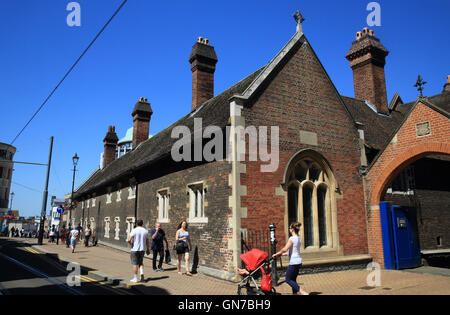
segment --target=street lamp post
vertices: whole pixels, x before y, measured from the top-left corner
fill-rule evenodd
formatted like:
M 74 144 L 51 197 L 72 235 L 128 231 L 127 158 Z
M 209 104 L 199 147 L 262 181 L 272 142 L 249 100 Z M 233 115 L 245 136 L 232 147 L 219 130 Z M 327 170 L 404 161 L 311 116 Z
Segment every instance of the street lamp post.
M 72 212 L 74 207 L 73 196 L 74 190 L 74 186 L 76 169 L 77 163 L 78 165 L 79 158 L 77 155 L 77 153 L 74 154 L 76 155 L 72 158 L 74 167 L 73 172 L 73 176 L 72 189 L 70 206 L 69 211 L 69 221 L 68 225 L 72 224 L 71 223 Z
M 15 194 L 14 192 L 11 192 L 11 197 L 10 210 L 12 210 L 13 199 Z
M 43 201 L 41 214 L 41 218 L 39 232 L 38 245 L 42 245 L 43 241 L 44 227 L 46 214 L 46 210 L 48 193 L 48 186 L 50 173 L 51 163 L 52 154 L 53 142 L 54 138 L 53 135 L 50 139 L 49 160 L 48 158 L 47 170 L 46 183 L 43 195 Z

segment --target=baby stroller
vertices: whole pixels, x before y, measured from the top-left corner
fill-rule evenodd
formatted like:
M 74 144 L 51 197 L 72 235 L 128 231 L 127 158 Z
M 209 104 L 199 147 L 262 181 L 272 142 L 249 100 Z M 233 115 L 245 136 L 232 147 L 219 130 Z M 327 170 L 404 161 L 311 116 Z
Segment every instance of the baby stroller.
M 268 259 L 268 254 L 258 249 L 253 249 L 248 252 L 240 255 L 241 258 L 246 265 L 246 269 L 238 269 L 239 274 L 244 277 L 242 281 L 238 284 L 238 289 L 237 291 L 238 295 L 254 295 L 252 294 L 261 295 L 266 295 L 275 294 L 276 292 L 275 288 L 273 288 L 272 284 L 270 264 L 273 260 L 273 258 Z M 261 270 L 263 275 L 261 282 L 261 287 L 259 287 L 255 280 L 254 275 L 259 271 L 257 270 Z M 253 283 L 254 287 L 251 284 Z

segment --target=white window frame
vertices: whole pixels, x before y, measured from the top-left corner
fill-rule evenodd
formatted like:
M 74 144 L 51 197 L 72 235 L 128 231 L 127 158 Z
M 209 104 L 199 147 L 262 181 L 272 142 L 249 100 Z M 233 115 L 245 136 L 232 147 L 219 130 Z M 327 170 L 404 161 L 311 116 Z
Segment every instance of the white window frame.
M 134 217 L 127 217 L 126 219 L 127 229 L 126 227 L 126 232 L 127 236 L 125 241 L 128 241 L 130 235 L 132 230 L 133 230 L 136 220 L 136 218 Z
M 104 218 L 105 226 L 105 230 L 104 237 L 109 239 L 110 237 L 110 217 L 106 217 Z
M 106 204 L 108 204 L 112 203 L 112 193 L 110 192 L 106 194 Z
M 136 197 L 136 185 L 133 185 L 128 188 L 128 200 L 133 199 L 137 198 Z
M 115 235 L 114 239 L 116 240 L 120 240 L 120 217 L 115 217 L 114 221 L 115 223 Z
M 121 197 L 122 191 L 123 190 L 119 189 L 117 191 L 117 195 L 116 202 L 118 202 L 122 201 Z
M 187 192 L 189 195 L 189 217 L 188 219 L 189 223 L 208 223 L 208 219 L 205 215 L 205 194 L 207 190 L 206 185 L 202 182 L 198 182 L 187 185 Z
M 170 190 L 167 188 L 163 188 L 165 189 L 162 189 L 157 192 L 158 206 L 158 223 L 169 223 L 170 198 Z

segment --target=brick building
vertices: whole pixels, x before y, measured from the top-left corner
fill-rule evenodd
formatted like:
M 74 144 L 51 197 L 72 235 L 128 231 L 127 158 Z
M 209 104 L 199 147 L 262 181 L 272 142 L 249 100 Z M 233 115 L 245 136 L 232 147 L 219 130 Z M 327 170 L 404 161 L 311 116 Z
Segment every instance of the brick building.
M 153 111 L 147 99 L 141 97 L 131 112 L 133 120 L 133 150 L 122 157 L 114 159 L 118 140 L 114 126 L 110 126 L 104 141 L 104 168 L 96 171 L 77 190 L 74 197 L 79 203 L 73 215 L 73 222 L 91 223 L 96 231 L 99 242 L 123 248 L 127 247 L 126 239 L 137 218 L 142 218 L 147 229 L 160 222 L 172 245 L 178 222 L 187 219 L 197 262 L 201 272 L 232 280 L 236 266 L 240 266 L 241 242 L 255 231 L 267 230 L 270 223 L 275 223 L 278 246 L 283 246 L 288 237 L 288 224 L 294 221 L 302 221 L 303 256 L 305 260 L 325 264 L 354 263 L 373 260 L 383 264 L 383 248 L 378 210 L 379 202 L 393 197 L 388 191 L 406 166 L 414 162 L 433 166 L 425 156 L 438 157 L 444 168 L 448 166 L 449 142 L 449 104 L 448 83 L 441 95 L 404 104 L 397 93 L 389 105 L 387 101 L 384 67 L 388 51 L 369 29 L 359 32 L 346 56 L 354 73 L 355 98 L 340 95 L 298 24 L 296 33 L 270 62 L 220 94 L 214 96 L 214 71 L 219 59 L 207 39 L 199 38 L 189 57 L 192 73 L 192 105 L 187 115 L 149 139 L 148 134 Z M 436 220 L 433 197 L 437 189 L 426 186 L 414 195 L 431 209 L 428 215 Z M 419 137 L 415 132 L 418 124 L 424 124 L 432 132 Z M 441 198 L 448 198 L 449 189 L 442 186 Z M 448 240 L 446 229 L 440 235 L 442 244 Z M 448 221 L 448 205 L 442 217 Z M 417 151 L 405 150 L 417 144 Z M 430 241 L 425 237 L 423 241 L 424 247 Z

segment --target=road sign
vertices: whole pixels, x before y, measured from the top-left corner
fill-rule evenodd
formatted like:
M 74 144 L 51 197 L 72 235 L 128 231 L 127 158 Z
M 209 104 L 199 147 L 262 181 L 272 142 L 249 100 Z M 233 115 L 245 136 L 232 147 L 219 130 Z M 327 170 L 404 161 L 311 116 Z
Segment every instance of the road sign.
M 62 208 L 61 206 L 57 208 L 57 212 L 60 214 L 64 213 L 64 208 Z

